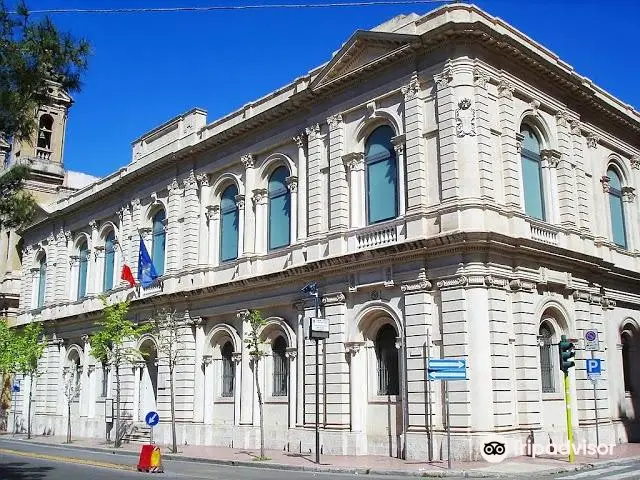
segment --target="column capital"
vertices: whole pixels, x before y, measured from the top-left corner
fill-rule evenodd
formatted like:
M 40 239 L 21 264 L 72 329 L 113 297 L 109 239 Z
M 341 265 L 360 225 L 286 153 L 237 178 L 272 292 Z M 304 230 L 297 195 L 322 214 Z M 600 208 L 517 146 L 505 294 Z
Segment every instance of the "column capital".
M 478 67 L 474 67 L 473 73 L 475 85 L 480 88 L 485 89 L 487 88 L 487 84 L 490 82 L 491 78 L 489 74 L 483 71 Z
M 253 168 L 254 166 L 254 158 L 253 154 L 249 153 L 248 153 L 241 156 L 241 161 L 245 169 Z
M 507 79 L 501 79 L 498 85 L 498 95 L 503 98 L 512 99 L 515 88 Z
M 206 207 L 206 216 L 207 220 L 211 221 L 212 220 L 217 220 L 219 217 L 220 209 L 220 205 L 210 205 Z
M 316 124 L 310 126 L 305 129 L 305 132 L 309 140 L 310 139 L 315 139 L 320 137 L 321 135 L 321 128 L 320 124 L 316 123 Z
M 341 114 L 336 114 L 328 117 L 327 120 L 330 130 L 334 130 L 342 126 L 343 119 Z
M 609 193 L 610 189 L 610 179 L 609 177 L 605 175 L 606 176 L 602 176 L 600 180 L 603 190 L 604 193 Z
M 404 153 L 404 149 L 406 140 L 406 134 L 402 134 L 391 138 L 391 142 L 394 147 L 395 150 L 397 155 L 401 155 Z
M 590 148 L 597 148 L 597 146 L 600 141 L 600 137 L 596 134 L 592 132 L 589 132 L 586 137 L 587 142 L 587 146 Z
M 262 188 L 258 188 L 253 190 L 253 196 L 252 198 L 254 205 L 262 204 L 266 202 L 267 194 L 268 193 L 266 189 Z
M 297 347 L 287 347 L 285 351 L 285 357 L 290 359 L 291 360 L 295 360 L 297 356 Z
M 90 220 L 88 224 L 92 231 L 98 229 L 98 222 L 95 220 Z
M 362 170 L 364 166 L 364 152 L 352 152 L 342 156 L 343 161 L 349 170 L 357 171 L 358 170 Z
M 557 111 L 555 115 L 557 123 L 558 126 L 563 127 L 567 127 L 569 124 L 569 114 L 566 108 L 562 108 L 561 110 Z
M 442 72 L 434 75 L 434 81 L 438 89 L 444 88 L 448 87 L 451 83 L 453 79 L 453 72 L 450 66 L 446 66 Z
M 401 92 L 403 95 L 405 101 L 409 101 L 416 98 L 419 94 L 421 90 L 420 82 L 417 76 L 413 76 L 409 83 L 401 88 Z
M 170 195 L 176 195 L 181 194 L 182 190 L 177 179 L 173 178 L 171 182 L 168 186 L 167 188 Z
M 204 173 L 200 173 L 196 175 L 196 179 L 200 187 L 205 187 L 209 186 L 209 178 L 208 174 Z
M 543 161 L 546 161 L 549 167 L 556 168 L 558 165 L 562 157 L 562 153 L 557 150 L 553 149 L 544 149 L 540 151 L 541 157 Z
M 203 355 L 202 358 L 202 364 L 205 366 L 207 366 L 211 364 L 213 359 L 212 355 Z
M 187 323 L 189 326 L 200 327 L 204 324 L 204 319 L 201 317 L 193 317 L 189 316 L 188 320 L 187 318 Z
M 630 159 L 630 163 L 632 168 L 635 169 L 640 169 L 640 155 L 633 155 Z
M 236 315 L 239 320 L 243 321 L 243 322 L 247 320 L 249 315 L 249 310 L 247 309 L 241 309 L 236 312 Z
M 344 342 L 345 350 L 346 353 L 351 357 L 357 354 L 362 346 L 364 345 L 364 342 L 360 341 L 354 341 L 350 342 Z
M 240 363 L 242 359 L 242 353 L 240 352 L 236 352 L 232 353 L 232 360 L 236 363 Z
M 622 190 L 622 194 L 624 202 L 633 202 L 635 198 L 636 194 L 635 193 L 635 188 L 630 186 L 623 186 L 621 190 Z
M 304 148 L 305 138 L 305 132 L 301 132 L 301 133 L 297 135 L 292 138 L 295 143 L 297 144 L 298 148 Z
M 245 208 L 245 195 L 239 194 L 237 195 L 235 195 L 234 199 L 239 210 L 240 209 L 241 210 Z
M 285 180 L 289 189 L 292 193 L 297 191 L 298 181 L 298 177 L 296 176 L 287 176 Z

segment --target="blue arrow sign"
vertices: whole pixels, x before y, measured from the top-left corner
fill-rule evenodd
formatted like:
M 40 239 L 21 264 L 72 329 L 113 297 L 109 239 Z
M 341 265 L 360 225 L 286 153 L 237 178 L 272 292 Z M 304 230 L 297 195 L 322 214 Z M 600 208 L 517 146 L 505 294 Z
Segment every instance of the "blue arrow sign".
M 20 392 L 20 385 L 16 383 L 17 384 L 13 384 L 12 389 L 12 391 L 17 393 Z
M 445 371 L 454 370 L 452 371 L 460 370 L 466 370 L 466 359 L 430 359 L 428 363 L 428 369 L 431 371 Z
M 159 423 L 159 416 L 157 412 L 151 411 L 145 416 L 145 421 L 151 428 Z
M 429 379 L 434 380 L 461 380 L 466 379 L 466 371 L 462 370 L 444 370 L 442 371 L 431 371 L 428 373 Z

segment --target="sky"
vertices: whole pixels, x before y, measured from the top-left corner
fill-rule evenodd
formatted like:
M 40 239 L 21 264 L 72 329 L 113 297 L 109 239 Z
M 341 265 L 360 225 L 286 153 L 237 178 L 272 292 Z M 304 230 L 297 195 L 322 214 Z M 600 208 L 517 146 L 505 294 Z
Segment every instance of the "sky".
M 430 5 L 405 5 L 311 9 L 283 9 L 174 13 L 120 14 L 55 14 L 51 16 L 58 27 L 91 42 L 92 52 L 82 91 L 73 94 L 75 101 L 68 119 L 64 161 L 66 168 L 99 176 L 106 175 L 131 162 L 131 143 L 141 135 L 171 118 L 194 107 L 205 108 L 210 122 L 286 84 L 326 61 L 358 29 L 369 29 L 398 14 L 414 12 L 424 14 L 443 3 Z M 640 14 L 640 0 L 476 0 L 476 5 L 508 22 L 561 57 L 577 71 L 620 99 L 640 110 L 640 56 L 638 52 L 637 31 Z M 305 3 L 297 0 L 26 0 L 30 9 L 194 6 L 281 3 Z M 307 0 L 308 3 L 327 3 L 327 0 Z

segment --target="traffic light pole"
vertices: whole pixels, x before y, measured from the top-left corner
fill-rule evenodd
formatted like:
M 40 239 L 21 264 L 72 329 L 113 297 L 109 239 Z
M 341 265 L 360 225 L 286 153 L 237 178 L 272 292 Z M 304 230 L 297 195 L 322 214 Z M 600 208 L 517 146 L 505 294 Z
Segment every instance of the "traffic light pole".
M 571 398 L 570 389 L 570 385 L 568 372 L 564 372 L 564 384 L 565 396 L 566 410 L 567 432 L 569 447 L 569 462 L 573 463 L 575 459 L 573 444 L 572 417 Z
M 572 414 L 571 397 L 569 375 L 569 369 L 575 366 L 573 359 L 575 355 L 574 344 L 568 340 L 566 336 L 562 334 L 559 346 L 560 367 L 564 375 L 564 386 L 567 428 L 567 435 L 569 446 L 569 462 L 573 463 L 575 458 L 573 442 L 572 419 Z

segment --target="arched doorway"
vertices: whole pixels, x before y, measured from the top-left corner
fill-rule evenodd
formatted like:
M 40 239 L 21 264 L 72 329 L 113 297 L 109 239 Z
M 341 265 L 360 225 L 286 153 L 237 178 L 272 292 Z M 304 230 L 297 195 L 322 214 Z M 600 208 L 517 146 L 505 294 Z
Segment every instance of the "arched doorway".
M 619 407 L 620 409 L 620 415 L 626 430 L 628 441 L 633 442 L 640 442 L 640 436 L 640 332 L 637 325 L 634 321 L 628 321 L 623 324 L 620 334 L 622 372 L 624 391 L 624 396 Z
M 157 407 L 157 402 L 158 364 L 158 360 L 156 344 L 151 338 L 147 338 L 141 343 L 140 348 L 144 360 L 139 374 L 140 390 L 139 413 L 139 418 L 144 419 L 147 413 L 151 411 L 156 411 Z

